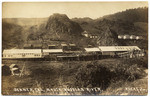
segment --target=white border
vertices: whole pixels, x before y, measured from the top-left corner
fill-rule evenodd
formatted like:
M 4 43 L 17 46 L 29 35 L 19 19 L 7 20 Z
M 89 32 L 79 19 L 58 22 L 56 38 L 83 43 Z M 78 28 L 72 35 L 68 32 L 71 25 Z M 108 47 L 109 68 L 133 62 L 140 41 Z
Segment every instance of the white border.
M 0 41 L 1 46 L 0 50 L 2 50 L 2 2 L 100 2 L 98 1 L 107 2 L 124 1 L 147 1 L 149 0 L 1 0 L 0 3 L 0 17 L 1 15 L 0 23 L 1 21 L 0 26 L 0 31 L 1 31 L 0 36 L 0 40 L 1 42 Z M 149 64 L 149 59 L 150 61 L 149 54 L 150 56 L 149 52 L 149 48 L 150 48 L 149 44 L 150 40 L 149 41 L 150 36 L 149 33 L 149 29 L 148 32 L 148 69 L 150 67 Z M 148 95 L 146 96 L 150 96 L 150 85 L 149 87 L 150 83 L 148 82 Z M 148 24 L 150 22 L 149 18 L 150 14 L 149 13 L 150 11 L 148 10 Z M 148 80 L 150 79 L 150 75 L 148 73 Z M 0 94 L 1 92 L 1 82 L 0 83 Z M 134 97 L 132 96 L 123 96 L 126 97 Z M 148 25 L 148 30 L 150 27 L 150 25 Z M 0 51 L 0 53 L 2 56 L 2 51 Z M 1 76 L 2 77 L 0 74 L 0 79 L 1 81 Z M 25 97 L 23 96 L 17 96 L 20 97 Z M 149 1 L 148 4 L 148 8 L 150 4 L 149 5 Z M 112 96 L 106 96 L 108 97 L 112 97 Z M 92 96 L 87 96 L 90 97 L 94 97 Z M 10 96 L 8 97 L 12 97 L 14 96 Z M 60 96 L 56 96 L 56 97 L 60 97 Z M 3 96 L 1 93 L 0 95 Z M 62 97 L 66 97 L 64 96 L 62 96 Z M 114 95 L 113 97 L 116 97 Z M 0 57 L 0 58 L 1 59 L 1 55 Z M 0 71 L 1 73 L 1 68 Z M 32 96 L 27 96 L 30 97 Z M 39 96 L 42 97 L 44 96 Z M 2 61 L 0 60 L 0 62 Z M 69 95 L 68 97 L 70 97 Z M 138 97 L 140 97 L 139 95 Z M 148 70 L 149 72 L 149 69 Z

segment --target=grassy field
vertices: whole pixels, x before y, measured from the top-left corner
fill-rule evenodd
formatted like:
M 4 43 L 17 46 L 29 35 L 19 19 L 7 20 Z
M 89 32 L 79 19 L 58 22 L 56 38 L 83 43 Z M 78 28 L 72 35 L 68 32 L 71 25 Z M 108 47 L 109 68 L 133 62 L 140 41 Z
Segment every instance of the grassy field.
M 22 76 L 3 76 L 2 79 L 2 94 L 5 95 L 147 95 L 147 89 L 148 84 L 147 77 L 147 72 L 145 72 L 147 69 L 147 62 L 144 61 L 146 60 L 138 59 L 102 59 L 104 60 L 90 61 L 70 61 L 58 62 L 52 61 L 54 62 L 46 61 L 3 61 L 3 64 L 9 65 L 12 63 L 18 64 L 21 70 L 24 65 L 25 67 L 23 71 Z M 97 87 L 99 88 L 103 91 L 77 91 L 73 92 L 59 91 L 46 91 L 47 87 L 48 89 L 65 88 L 65 89 L 72 88 L 88 88 L 92 89 Z M 40 91 L 15 91 L 16 88 L 29 88 L 36 89 L 34 88 L 43 89 Z

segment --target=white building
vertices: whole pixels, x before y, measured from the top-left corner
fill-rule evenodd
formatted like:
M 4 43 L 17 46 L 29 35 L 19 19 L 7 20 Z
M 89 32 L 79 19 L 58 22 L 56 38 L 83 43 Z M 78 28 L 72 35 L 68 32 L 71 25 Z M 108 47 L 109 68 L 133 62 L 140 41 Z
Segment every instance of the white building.
M 137 50 L 142 50 L 137 46 L 99 46 L 99 48 L 102 52 L 113 51 L 124 51 Z
M 118 35 L 118 39 L 130 39 L 133 40 L 131 39 L 136 40 L 142 39 L 142 36 L 130 35 Z
M 92 53 L 96 54 L 97 53 L 101 53 L 100 49 L 98 47 L 94 47 L 92 48 L 84 48 L 87 53 Z
M 116 55 L 116 53 L 126 52 L 130 52 L 131 50 L 131 52 L 135 50 L 140 50 L 138 51 L 142 50 L 138 47 L 136 46 L 99 46 L 99 48 L 103 55 Z
M 85 31 L 81 34 L 84 35 L 82 36 L 89 37 L 89 35 L 87 31 Z
M 42 56 L 42 54 L 41 49 L 7 49 L 3 51 L 3 58 L 6 59 L 12 59 L 19 58 L 17 59 L 22 58 L 41 58 Z
M 123 39 L 123 35 L 118 35 L 118 39 Z
M 90 38 L 94 39 L 98 38 L 98 36 L 93 34 L 94 35 L 90 34 L 89 37 Z

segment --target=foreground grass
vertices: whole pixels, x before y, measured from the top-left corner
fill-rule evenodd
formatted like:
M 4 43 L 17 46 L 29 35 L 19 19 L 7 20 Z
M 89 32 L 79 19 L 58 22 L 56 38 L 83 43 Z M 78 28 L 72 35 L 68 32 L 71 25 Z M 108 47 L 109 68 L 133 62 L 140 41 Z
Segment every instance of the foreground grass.
M 26 67 L 23 73 L 24 75 L 20 77 L 18 76 L 3 76 L 2 81 L 2 94 L 5 95 L 145 95 L 147 94 L 146 90 L 141 92 L 133 91 L 129 88 L 139 87 L 137 88 L 147 89 L 147 78 L 143 78 L 148 75 L 143 71 L 146 69 L 146 63 L 138 59 L 107 59 L 103 59 L 105 60 L 91 61 L 84 61 L 78 62 L 80 61 L 60 62 L 46 62 L 38 61 L 40 62 L 31 61 L 23 62 L 21 61 L 17 62 L 12 62 L 17 64 L 22 68 L 23 63 L 27 64 L 26 65 Z M 76 92 L 71 94 L 62 92 L 55 93 L 45 92 L 14 92 L 13 89 L 16 88 L 79 88 L 77 87 L 88 88 L 100 87 L 103 91 L 102 93 L 97 92 L 84 92 L 76 93 Z M 7 62 L 4 64 L 10 65 L 11 62 Z M 128 91 L 125 89 L 129 87 Z
M 121 80 L 116 83 L 111 83 L 109 87 L 102 93 L 99 95 L 147 95 L 148 93 L 148 79 L 146 78 L 142 78 L 144 79 L 139 79 L 132 82 L 125 81 L 127 82 L 121 81 Z

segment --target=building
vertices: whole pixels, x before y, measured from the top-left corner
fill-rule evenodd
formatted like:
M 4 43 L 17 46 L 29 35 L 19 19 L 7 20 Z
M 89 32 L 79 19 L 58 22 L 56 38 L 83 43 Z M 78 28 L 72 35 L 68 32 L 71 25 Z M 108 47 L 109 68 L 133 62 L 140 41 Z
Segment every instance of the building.
M 74 44 L 69 44 L 69 47 L 71 51 L 75 51 L 78 50 L 76 45 Z
M 42 44 L 34 44 L 33 47 L 33 49 L 42 49 Z
M 92 53 L 96 54 L 97 53 L 101 53 L 101 51 L 98 47 L 94 47 L 92 48 L 84 48 L 85 50 L 85 52 L 90 53 Z
M 42 49 L 42 44 L 24 44 L 24 49 Z
M 123 35 L 118 35 L 118 39 L 123 39 Z
M 123 39 L 130 39 L 130 35 L 125 35 L 124 34 Z
M 98 35 L 94 34 L 90 34 L 89 37 L 89 38 L 94 39 L 98 38 Z
M 118 35 L 118 39 L 124 39 L 137 40 L 142 39 L 142 36 L 130 35 Z
M 57 46 L 53 44 L 54 45 L 48 45 L 48 48 L 51 49 L 56 49 L 57 47 Z
M 62 43 L 61 46 L 63 50 L 68 50 L 68 45 L 66 43 Z
M 85 31 L 81 34 L 84 36 L 88 38 L 94 39 L 99 37 L 98 36 L 97 34 L 91 34 L 86 31 Z
M 92 48 L 93 46 L 92 45 L 88 45 L 88 48 Z
M 32 49 L 33 47 L 33 45 L 31 44 L 24 44 L 24 49 Z
M 99 48 L 102 53 L 102 55 L 109 55 L 114 56 L 118 54 L 119 53 L 121 53 L 132 52 L 136 50 L 140 51 L 141 49 L 139 47 L 135 46 L 99 46 Z
M 17 59 L 24 58 L 41 58 L 42 56 L 42 54 L 41 49 L 5 49 L 3 52 L 3 58 L 6 59 L 14 59 L 19 58 Z
M 84 35 L 82 36 L 89 37 L 89 35 L 87 31 L 85 31 L 81 34 Z
M 58 54 L 62 54 L 63 52 L 63 50 L 61 49 L 43 49 L 43 55 Z

